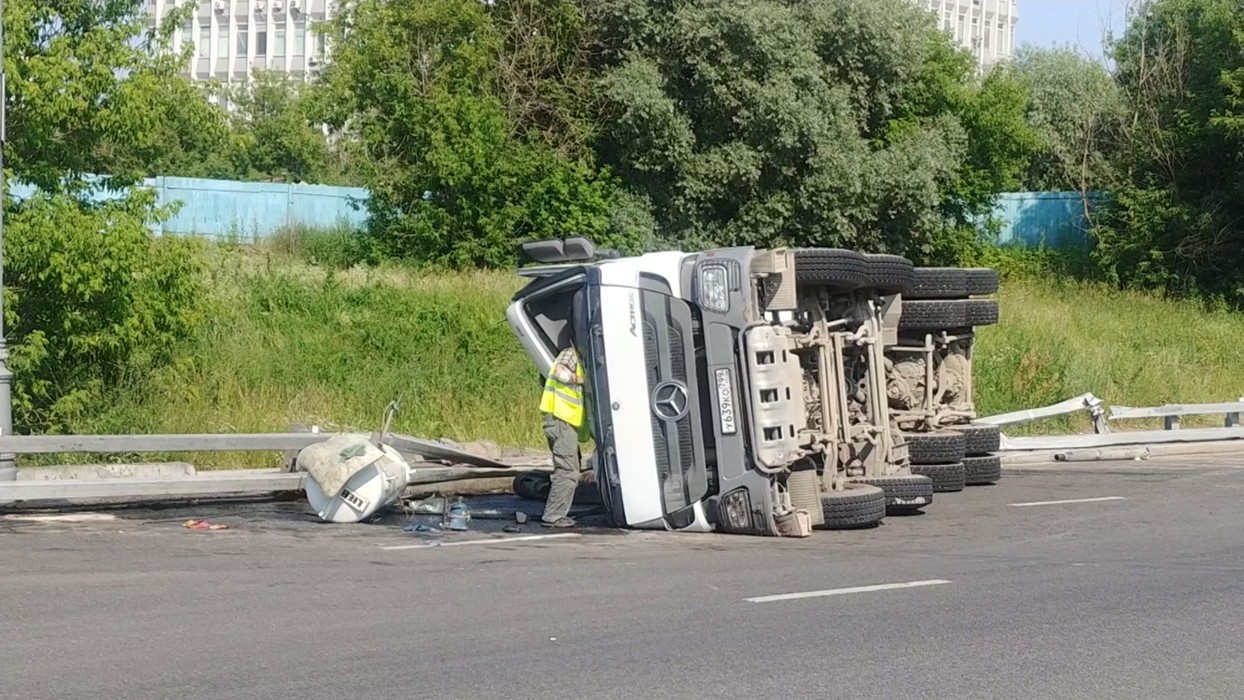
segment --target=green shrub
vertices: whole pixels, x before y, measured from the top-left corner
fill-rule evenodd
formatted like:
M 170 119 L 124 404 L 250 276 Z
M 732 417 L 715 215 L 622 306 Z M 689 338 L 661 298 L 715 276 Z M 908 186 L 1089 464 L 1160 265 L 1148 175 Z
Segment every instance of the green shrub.
M 152 208 L 154 200 L 149 192 L 138 192 L 104 204 L 89 205 L 66 195 L 38 195 L 9 210 L 5 234 L 5 322 L 11 347 L 10 366 L 14 373 L 14 423 L 20 431 L 56 431 L 97 405 L 106 390 L 128 373 L 142 374 L 168 362 L 177 343 L 191 334 L 201 318 L 200 256 L 193 240 L 154 237 L 147 225 L 161 213 Z

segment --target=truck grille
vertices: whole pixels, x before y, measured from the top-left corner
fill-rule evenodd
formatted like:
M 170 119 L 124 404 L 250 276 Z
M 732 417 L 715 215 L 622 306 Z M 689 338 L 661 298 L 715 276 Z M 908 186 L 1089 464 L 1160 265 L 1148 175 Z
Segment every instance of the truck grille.
M 646 375 L 649 397 L 664 382 L 678 382 L 687 389 L 689 405 L 687 414 L 675 422 L 658 416 L 653 407 L 649 407 L 657 470 L 660 479 L 664 510 L 668 514 L 699 501 L 707 491 L 707 478 L 702 457 L 697 460 L 697 452 L 702 453 L 701 439 L 694 433 L 699 409 L 695 378 L 688 374 L 688 353 L 693 351 L 691 343 L 690 313 L 683 301 L 656 292 L 644 291 L 641 297 L 645 354 Z

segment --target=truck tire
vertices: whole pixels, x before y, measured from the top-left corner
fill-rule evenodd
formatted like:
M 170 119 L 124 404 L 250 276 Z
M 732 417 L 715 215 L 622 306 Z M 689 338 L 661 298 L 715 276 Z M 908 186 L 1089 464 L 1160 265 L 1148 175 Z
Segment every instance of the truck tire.
M 909 289 L 904 295 L 904 299 L 956 299 L 968 297 L 966 271 L 961 268 L 937 267 L 915 267 L 913 275 L 913 282 Z
M 821 503 L 825 522 L 818 528 L 832 530 L 861 529 L 875 527 L 880 524 L 886 513 L 886 493 L 880 488 L 872 485 L 847 482 L 842 491 L 826 491 L 821 493 Z
M 967 325 L 966 309 L 963 300 L 908 300 L 904 298 L 901 304 L 901 310 L 898 326 L 898 331 L 939 331 L 963 327 Z
M 922 475 L 908 474 L 879 477 L 854 478 L 851 482 L 867 484 L 879 487 L 886 493 L 886 515 L 914 515 L 933 502 L 933 484 L 931 479 Z
M 1000 450 L 1000 426 L 983 423 L 968 423 L 947 426 L 947 429 L 962 433 L 964 437 L 965 447 L 965 455 L 970 457 L 991 454 Z
M 920 464 L 945 464 L 961 462 L 965 455 L 965 439 L 963 434 L 952 430 L 943 430 L 934 432 L 918 433 L 903 432 L 902 435 L 908 447 L 910 460 L 913 465 Z
M 972 296 L 983 296 L 997 293 L 999 289 L 999 276 L 996 270 L 989 268 L 968 268 L 964 270 L 966 281 L 966 292 Z
M 512 489 L 515 495 L 524 500 L 541 501 L 547 500 L 549 489 L 551 485 L 551 479 L 548 474 L 536 471 L 529 471 L 520 474 L 513 479 Z
M 1000 317 L 999 304 L 996 299 L 970 299 L 963 302 L 964 309 L 965 325 L 974 327 L 998 324 Z
M 966 485 L 966 468 L 962 462 L 950 464 L 934 464 L 912 465 L 910 470 L 914 473 L 929 477 L 933 483 L 933 489 L 935 493 L 942 493 L 963 491 Z
M 867 286 L 869 282 L 869 266 L 863 255 L 851 250 L 831 248 L 807 248 L 794 250 L 796 279 L 797 283 L 835 288 L 847 291 Z
M 970 486 L 994 484 L 1001 479 L 1002 475 L 1001 457 L 997 455 L 983 455 L 981 456 L 965 457 L 963 461 L 965 469 L 965 484 Z
M 914 281 L 914 267 L 910 260 L 902 256 L 883 254 L 865 254 L 865 258 L 869 268 L 869 286 L 875 289 L 882 295 L 905 294 Z

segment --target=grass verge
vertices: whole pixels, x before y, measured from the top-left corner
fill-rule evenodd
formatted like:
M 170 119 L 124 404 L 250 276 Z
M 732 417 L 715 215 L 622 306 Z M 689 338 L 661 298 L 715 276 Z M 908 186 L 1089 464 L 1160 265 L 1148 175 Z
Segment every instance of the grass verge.
M 1004 281 L 1000 296 L 1002 323 L 980 330 L 974 374 L 978 411 L 983 415 L 1048 405 L 1089 391 L 1113 405 L 1154 406 L 1172 402 L 1199 403 L 1234 401 L 1244 396 L 1244 364 L 1237 361 L 1239 343 L 1244 337 L 1244 314 L 1213 309 L 1197 301 L 1175 301 L 1144 293 L 1120 291 L 1103 285 L 1053 278 L 1021 278 Z M 1089 429 L 1087 414 L 1036 423 L 1022 432 L 1060 432 Z M 1222 416 L 1185 420 L 1186 425 L 1221 425 Z M 1160 422 L 1127 421 L 1121 428 L 1160 427 Z
M 112 404 L 81 427 L 80 432 L 263 432 L 288 430 L 292 423 L 312 423 L 327 429 L 378 429 L 386 404 L 396 398 L 402 402 L 394 431 L 459 440 L 486 439 L 509 445 L 539 445 L 543 440 L 537 409 L 539 378 L 507 328 L 503 310 L 521 281 L 513 273 L 429 274 L 398 267 L 332 269 L 306 264 L 276 251 L 218 247 L 211 250 L 210 287 L 214 292 L 212 319 L 172 366 L 115 393 Z M 279 457 L 269 454 L 194 454 L 195 463 L 225 466 L 272 466 Z
M 217 246 L 208 249 L 213 318 L 170 368 L 130 383 L 104 410 L 83 421 L 76 432 L 224 432 L 285 431 L 295 422 L 318 424 L 326 429 L 375 429 L 389 400 L 403 401 L 395 430 L 432 438 L 485 439 L 516 446 L 543 447 L 538 410 L 539 380 L 504 321 L 504 308 L 521 281 L 507 271 L 452 274 L 422 272 L 402 267 L 348 267 L 349 259 L 324 260 L 332 249 L 330 232 L 324 240 L 280 239 L 262 248 Z M 1244 315 L 1090 284 L 1022 276 L 1005 281 L 1001 293 L 1002 323 L 981 330 L 976 367 L 978 410 L 984 415 L 1049 404 L 1090 390 L 1110 403 L 1136 406 L 1234 400 L 1244 395 L 1244 365 L 1236 361 L 1238 340 L 1244 337 Z M 215 454 L 188 456 L 202 466 L 275 466 L 279 454 Z M 1085 415 L 1036 423 L 1020 432 L 1087 430 Z

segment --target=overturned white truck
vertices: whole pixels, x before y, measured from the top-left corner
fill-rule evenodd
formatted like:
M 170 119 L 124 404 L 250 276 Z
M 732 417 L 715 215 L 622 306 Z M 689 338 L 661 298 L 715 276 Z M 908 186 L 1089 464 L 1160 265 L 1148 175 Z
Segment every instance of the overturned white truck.
M 806 537 L 813 527 L 841 529 L 875 526 L 887 514 L 912 513 L 932 503 L 932 479 L 911 472 L 906 442 L 889 410 L 885 348 L 896 345 L 901 295 L 914 281 L 913 265 L 906 258 L 836 249 L 765 250 L 741 246 L 693 253 L 663 252 L 634 257 L 598 255 L 590 240 L 576 238 L 526 243 L 523 255 L 540 265 L 519 270 L 532 281 L 516 294 L 507 312 L 508 322 L 543 376 L 559 350 L 573 342 L 586 366 L 588 407 L 596 449 L 593 466 L 602 501 L 615 522 L 624 527 Z

